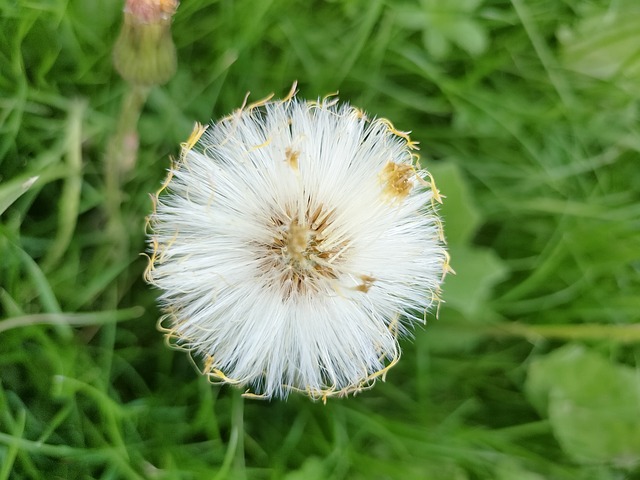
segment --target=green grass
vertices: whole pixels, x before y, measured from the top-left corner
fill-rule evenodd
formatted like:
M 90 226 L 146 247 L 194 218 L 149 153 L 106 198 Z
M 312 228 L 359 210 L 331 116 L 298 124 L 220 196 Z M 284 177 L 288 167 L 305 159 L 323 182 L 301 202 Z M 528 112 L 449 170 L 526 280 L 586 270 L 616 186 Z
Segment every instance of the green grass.
M 640 327 L 640 54 L 640 10 L 635 1 L 480 0 L 430 1 L 184 0 L 171 28 L 178 53 L 179 70 L 166 86 L 152 88 L 139 122 L 140 150 L 136 169 L 125 181 L 119 231 L 105 230 L 107 196 L 102 165 L 126 87 L 111 67 L 111 51 L 121 22 L 120 1 L 0 0 L 0 208 L 0 328 L 0 479 L 516 479 L 640 479 Z M 156 292 L 143 283 L 144 219 L 152 207 L 148 193 L 156 191 L 170 162 L 195 123 L 222 116 L 239 106 L 248 90 L 256 100 L 272 92 L 283 96 L 297 79 L 302 97 L 312 98 L 339 90 L 340 97 L 377 116 L 385 116 L 420 142 L 424 165 L 431 169 L 446 198 L 443 210 L 456 276 L 447 280 L 440 317 L 402 342 L 403 357 L 384 382 L 353 398 L 314 403 L 303 397 L 267 402 L 242 399 L 234 388 L 211 386 L 196 373 L 185 354 L 167 349 L 157 328 Z

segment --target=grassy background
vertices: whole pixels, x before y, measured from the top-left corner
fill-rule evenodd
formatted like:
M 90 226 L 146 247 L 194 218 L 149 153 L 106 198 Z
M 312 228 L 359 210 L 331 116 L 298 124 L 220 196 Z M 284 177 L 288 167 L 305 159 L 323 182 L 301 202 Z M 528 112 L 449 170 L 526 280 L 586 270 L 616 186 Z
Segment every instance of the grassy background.
M 280 0 L 183 0 L 172 29 L 180 60 L 177 74 L 166 86 L 153 88 L 139 124 L 141 146 L 137 168 L 124 187 L 122 239 L 105 232 L 103 160 L 109 136 L 113 133 L 125 85 L 111 68 L 110 53 L 121 23 L 121 1 L 0 0 L 0 206 L 7 207 L 0 222 L 0 479 L 463 479 L 640 479 L 640 355 L 637 322 L 640 316 L 640 120 L 640 10 L 635 1 L 534 0 L 354 0 L 336 1 Z M 284 402 L 244 401 L 233 388 L 212 386 L 197 375 L 184 354 L 167 349 L 156 329 L 156 293 L 143 283 L 144 218 L 167 167 L 196 120 L 205 122 L 238 108 L 248 90 L 258 99 L 273 91 L 283 96 L 297 78 L 302 96 L 312 98 L 332 92 L 375 115 L 387 117 L 421 143 L 423 158 L 447 198 L 443 210 L 456 276 L 447 280 L 440 316 L 403 343 L 403 359 L 382 384 L 354 398 L 329 400 L 327 406 L 295 396 Z M 36 174 L 40 178 L 23 194 L 20 184 Z M 113 244 L 125 246 L 114 259 Z

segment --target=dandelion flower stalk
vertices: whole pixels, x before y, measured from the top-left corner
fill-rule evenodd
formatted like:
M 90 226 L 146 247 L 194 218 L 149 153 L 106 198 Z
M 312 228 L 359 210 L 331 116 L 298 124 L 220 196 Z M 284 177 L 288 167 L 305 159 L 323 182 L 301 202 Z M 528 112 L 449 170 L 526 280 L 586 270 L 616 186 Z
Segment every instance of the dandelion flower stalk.
M 168 81 L 176 69 L 176 54 L 170 32 L 171 19 L 178 6 L 178 0 L 126 0 L 125 4 L 122 29 L 113 50 L 113 65 L 127 83 L 114 133 L 108 141 L 104 164 L 106 229 L 109 240 L 106 255 L 110 260 L 121 261 L 129 256 L 129 233 L 124 223 L 121 209 L 123 197 L 122 183 L 134 169 L 137 160 L 139 139 L 137 128 L 139 118 L 151 87 Z M 116 333 L 114 324 L 102 327 L 101 344 L 103 353 L 100 363 L 105 379 L 109 379 Z M 107 308 L 117 308 L 122 294 L 119 281 L 108 292 L 106 300 Z
M 440 285 L 449 268 L 441 224 L 434 207 L 441 198 L 431 176 L 417 164 L 417 144 L 385 119 L 369 119 L 362 111 L 331 98 L 315 102 L 297 100 L 294 89 L 283 101 L 264 100 L 244 107 L 207 128 L 198 125 L 154 198 L 155 210 L 149 218 L 150 263 L 145 278 L 161 290 L 160 301 L 166 313 L 159 323 L 171 344 L 201 360 L 201 371 L 213 381 L 241 386 L 248 396 L 285 397 L 294 390 L 319 399 L 356 392 L 374 385 L 400 357 L 399 336 L 408 333 L 413 324 L 424 321 L 426 311 L 439 303 Z
M 105 167 L 106 205 L 110 220 L 111 235 L 113 239 L 125 238 L 127 235 L 120 217 L 120 208 L 122 200 L 121 183 L 134 168 L 137 160 L 138 146 L 137 124 L 151 87 L 165 83 L 173 76 L 176 68 L 176 53 L 171 36 L 170 28 L 172 18 L 178 6 L 177 0 L 126 0 L 123 17 L 123 25 L 113 50 L 113 63 L 115 68 L 127 84 L 114 134 L 108 143 Z

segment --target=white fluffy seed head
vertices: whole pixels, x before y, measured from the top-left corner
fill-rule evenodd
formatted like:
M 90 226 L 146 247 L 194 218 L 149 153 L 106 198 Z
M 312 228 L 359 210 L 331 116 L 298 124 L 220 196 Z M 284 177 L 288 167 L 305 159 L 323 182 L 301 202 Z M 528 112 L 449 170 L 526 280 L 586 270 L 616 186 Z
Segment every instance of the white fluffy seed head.
M 306 103 L 290 96 L 279 102 L 264 101 L 242 108 L 207 129 L 197 126 L 155 197 L 155 211 L 149 218 L 151 255 L 146 280 L 163 291 L 159 299 L 166 313 L 161 327 L 175 346 L 186 349 L 202 361 L 202 370 L 210 379 L 247 387 L 249 395 L 285 397 L 290 391 L 301 391 L 316 399 L 355 392 L 372 385 L 400 358 L 397 337 L 416 321 L 423 321 L 425 311 L 439 301 L 440 283 L 449 269 L 440 222 L 433 205 L 441 199 L 431 176 L 417 165 L 416 144 L 385 119 L 370 120 L 359 110 L 333 100 Z

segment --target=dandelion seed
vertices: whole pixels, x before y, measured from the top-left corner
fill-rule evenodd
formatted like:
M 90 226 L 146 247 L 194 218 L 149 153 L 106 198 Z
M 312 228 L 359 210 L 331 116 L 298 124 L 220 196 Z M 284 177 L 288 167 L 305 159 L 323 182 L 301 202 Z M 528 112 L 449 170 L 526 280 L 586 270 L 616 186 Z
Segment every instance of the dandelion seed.
M 162 291 L 160 300 L 165 312 L 161 325 L 171 342 L 201 360 L 202 370 L 211 380 L 243 386 L 250 397 L 285 397 L 294 390 L 316 398 L 355 393 L 376 383 L 399 358 L 398 335 L 407 334 L 414 323 L 423 321 L 425 311 L 439 302 L 440 282 L 450 266 L 433 200 L 440 197 L 429 174 L 416 164 L 416 144 L 385 119 L 368 119 L 362 111 L 331 98 L 314 102 L 299 101 L 292 92 L 285 100 L 257 102 L 234 112 L 206 130 L 199 127 L 185 144 L 160 192 L 154 196 L 155 212 L 149 217 L 151 260 L 145 278 Z

